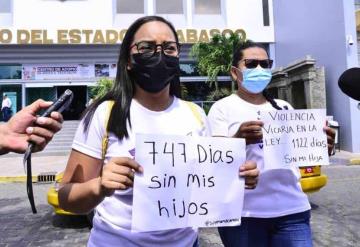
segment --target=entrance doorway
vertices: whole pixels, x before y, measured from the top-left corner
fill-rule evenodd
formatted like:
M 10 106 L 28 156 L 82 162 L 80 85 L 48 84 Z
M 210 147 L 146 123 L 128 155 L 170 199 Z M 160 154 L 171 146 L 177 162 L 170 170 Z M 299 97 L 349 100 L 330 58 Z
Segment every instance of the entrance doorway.
M 66 89 L 70 89 L 73 92 L 74 96 L 73 100 L 71 104 L 68 108 L 67 110 L 63 111 L 62 115 L 63 113 L 64 120 L 79 120 L 82 113 L 85 109 L 86 108 L 87 92 L 87 87 L 85 86 L 58 86 L 57 88 L 56 86 L 57 97 L 59 97 L 63 94 Z
M 22 87 L 21 85 L 1 84 L 0 85 L 0 103 L 2 102 L 4 94 L 7 94 L 12 104 L 12 113 L 14 114 L 19 110 L 21 110 L 22 106 Z M 0 121 L 2 120 L 1 117 L 2 114 L 0 114 Z

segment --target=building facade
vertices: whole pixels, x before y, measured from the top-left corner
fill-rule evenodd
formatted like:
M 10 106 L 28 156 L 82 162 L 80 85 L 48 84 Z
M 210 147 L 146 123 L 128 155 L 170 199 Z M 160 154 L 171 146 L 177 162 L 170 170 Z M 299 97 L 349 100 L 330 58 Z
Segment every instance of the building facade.
M 53 99 L 69 87 L 75 92 L 76 96 L 70 110 L 64 114 L 66 119 L 74 119 L 78 118 L 89 98 L 89 87 L 95 84 L 100 77 L 115 77 L 117 60 L 121 43 L 127 28 L 136 19 L 145 15 L 160 15 L 171 21 L 176 28 L 182 46 L 181 59 L 182 81 L 190 85 L 193 100 L 201 100 L 201 96 L 196 93 L 204 91 L 198 86 L 207 79 L 200 77 L 194 68 L 194 59 L 190 58 L 188 54 L 192 43 L 199 41 L 209 41 L 212 35 L 219 33 L 225 34 L 234 32 L 244 38 L 248 37 L 266 44 L 274 43 L 274 35 L 271 5 L 268 1 L 206 0 L 69 0 L 65 1 L 49 0 L 31 0 L 27 1 L 15 0 L 3 0 L 0 9 L 0 95 L 6 92 L 11 94 L 15 112 L 39 97 L 47 99 Z M 219 80 L 230 80 L 226 77 Z
M 182 46 L 180 58 L 182 76 L 181 81 L 191 86 L 190 99 L 195 100 L 202 99 L 201 91 L 206 78 L 199 76 L 194 67 L 194 61 L 189 55 L 190 46 L 197 41 L 208 41 L 215 33 L 238 33 L 242 38 L 250 39 L 265 44 L 274 63 L 274 68 L 285 67 L 294 61 L 311 56 L 319 66 L 324 67 L 327 113 L 340 123 L 342 147 L 346 150 L 360 152 L 359 128 L 354 125 L 359 122 L 360 114 L 357 103 L 343 95 L 337 86 L 337 78 L 347 68 L 358 66 L 357 53 L 357 44 L 349 45 L 348 38 L 356 39 L 355 1 L 351 0 L 318 1 L 254 0 L 77 0 L 1 0 L 0 11 L 0 97 L 5 93 L 10 94 L 16 111 L 38 98 L 53 99 L 67 88 L 71 88 L 76 94 L 75 100 L 70 110 L 66 114 L 66 119 L 76 119 L 84 108 L 89 98 L 89 87 L 94 85 L 101 77 L 114 77 L 116 70 L 116 64 L 122 39 L 128 26 L 139 17 L 146 15 L 160 15 L 171 21 L 177 30 Z M 229 77 L 223 77 L 219 80 L 228 81 Z
M 356 152 L 360 152 L 360 130 L 359 126 L 360 118 L 360 112 L 357 101 L 351 99 L 340 91 L 338 84 L 338 78 L 346 69 L 359 66 L 357 52 L 356 13 L 355 0 L 339 0 L 331 1 L 323 0 L 313 1 L 309 0 L 297 1 L 275 0 L 273 5 L 275 40 L 274 47 L 277 67 L 284 67 L 296 60 L 304 58 L 308 55 L 315 59 L 318 66 L 324 68 L 326 95 L 326 103 L 327 115 L 333 116 L 335 120 L 339 122 L 340 128 L 339 133 L 341 148 L 348 151 Z

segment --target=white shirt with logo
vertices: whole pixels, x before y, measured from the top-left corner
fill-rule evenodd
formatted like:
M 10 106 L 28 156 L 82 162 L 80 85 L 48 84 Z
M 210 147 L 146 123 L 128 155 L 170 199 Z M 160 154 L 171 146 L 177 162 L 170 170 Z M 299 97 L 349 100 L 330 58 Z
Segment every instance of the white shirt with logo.
M 246 190 L 244 200 L 243 217 L 250 217 L 267 218 L 278 217 L 303 212 L 310 209 L 310 205 L 306 195 L 302 190 L 299 180 L 301 176 L 298 168 L 294 167 L 287 169 L 282 169 L 264 170 L 263 151 L 263 143 L 260 142 L 255 144 L 247 145 L 246 150 L 247 156 L 247 160 L 252 160 L 256 162 L 260 172 L 258 183 L 256 189 L 252 190 Z M 243 122 L 259 120 L 259 111 L 264 110 L 268 111 L 275 110 L 269 102 L 259 105 L 255 105 L 243 100 L 237 94 L 233 94 L 214 103 L 209 112 L 208 117 L 209 122 L 213 136 L 226 136 L 230 137 L 234 136 L 240 126 Z M 292 109 L 291 105 L 285 101 L 280 100 L 276 100 L 277 104 L 283 109 L 285 105 L 290 109 Z
M 197 230 L 192 228 L 186 228 L 162 231 L 141 233 L 131 232 L 132 207 L 133 193 L 132 188 L 124 191 L 117 191 L 111 196 L 104 199 L 96 208 L 93 224 L 93 228 L 90 235 L 88 246 L 144 246 L 181 247 L 192 246 L 197 237 Z M 108 146 L 105 159 L 105 163 L 112 157 L 134 157 L 135 151 L 135 137 L 136 133 L 148 134 L 163 134 L 195 136 L 209 136 L 206 116 L 203 110 L 197 104 L 195 108 L 200 115 L 196 115 L 187 103 L 175 97 L 172 103 L 165 111 L 152 111 L 144 107 L 133 99 L 130 107 L 131 129 L 128 126 L 129 138 L 120 140 L 110 132 Z M 73 149 L 95 158 L 101 159 L 101 142 L 105 132 L 106 113 L 108 105 L 106 101 L 97 107 L 87 134 L 83 132 L 83 124 L 81 123 L 76 133 L 73 145 Z

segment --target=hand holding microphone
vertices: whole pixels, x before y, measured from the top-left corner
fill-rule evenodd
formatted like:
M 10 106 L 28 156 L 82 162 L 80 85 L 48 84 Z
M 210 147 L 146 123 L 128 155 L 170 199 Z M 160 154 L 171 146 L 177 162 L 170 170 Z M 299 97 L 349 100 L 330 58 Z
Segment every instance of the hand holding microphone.
M 67 89 L 57 100 L 57 101 L 50 106 L 39 118 L 46 118 L 50 116 L 52 112 L 56 112 L 60 113 L 69 106 L 73 98 L 73 94 L 71 90 Z M 27 153 L 31 151 L 33 151 L 34 145 L 35 143 L 30 140 L 29 146 L 27 150 Z M 26 153 L 24 159 L 26 159 L 28 155 Z M 45 147 L 44 145 L 43 149 Z M 46 142 L 45 145 L 47 144 Z
M 24 153 L 28 146 L 29 142 L 34 143 L 35 147 L 33 152 L 41 151 L 52 138 L 54 134 L 60 130 L 62 126 L 63 118 L 61 114 L 57 112 L 53 112 L 47 117 L 37 117 L 37 112 L 43 109 L 49 108 L 52 103 L 39 99 L 18 112 L 7 122 L 0 125 L 0 154 L 5 154 L 9 152 Z
M 31 158 L 31 154 L 36 143 L 35 143 L 31 141 L 30 140 L 28 146 L 24 155 L 23 163 L 27 176 L 27 191 L 28 197 L 32 210 L 33 214 L 37 213 L 37 211 L 35 205 L 32 186 L 32 179 Z M 69 106 L 73 98 L 73 94 L 71 90 L 67 89 L 54 104 L 51 105 L 40 117 L 44 118 L 50 116 L 52 112 L 56 111 L 60 113 Z

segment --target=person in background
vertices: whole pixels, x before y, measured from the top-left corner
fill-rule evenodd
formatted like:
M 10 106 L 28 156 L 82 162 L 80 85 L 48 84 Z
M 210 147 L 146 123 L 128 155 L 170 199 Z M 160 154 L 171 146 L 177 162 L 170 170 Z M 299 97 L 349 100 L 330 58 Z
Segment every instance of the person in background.
M 29 105 L 18 112 L 5 123 L 0 124 L 0 154 L 5 154 L 9 152 L 24 153 L 28 146 L 29 142 L 35 143 L 34 149 L 34 153 L 43 150 L 47 144 L 52 139 L 53 135 L 61 129 L 63 120 L 62 115 L 57 112 L 52 112 L 50 117 L 37 117 L 36 113 L 42 109 L 48 108 L 53 102 L 46 102 L 40 99 Z
M 11 109 L 12 103 L 11 101 L 5 93 L 3 96 L 3 97 L 1 110 L 2 114 L 3 121 L 6 122 L 10 119 L 11 115 Z
M 310 206 L 307 196 L 303 192 L 299 181 L 300 173 L 298 168 L 263 170 L 264 166 L 262 145 L 262 130 L 263 122 L 258 119 L 258 111 L 281 110 L 292 109 L 291 105 L 285 101 L 272 99 L 264 90 L 271 80 L 271 74 L 272 60 L 270 60 L 266 50 L 261 44 L 247 41 L 238 45 L 233 54 L 231 73 L 232 77 L 238 84 L 237 92 L 214 103 L 209 111 L 208 118 L 213 136 L 224 136 L 238 138 L 245 138 L 246 142 L 247 159 L 256 161 L 260 171 L 259 182 L 255 189 L 245 191 L 243 214 L 240 226 L 232 227 L 223 227 L 218 229 L 222 240 L 225 246 L 257 247 L 276 246 L 292 247 L 296 246 L 303 247 L 312 246 L 312 241 L 310 225 Z M 334 145 L 334 131 L 328 127 L 324 127 L 328 140 L 329 155 Z
M 87 246 L 139 246 L 186 247 L 197 246 L 197 230 L 192 228 L 186 228 L 152 232 L 131 232 L 131 226 L 132 217 L 133 181 L 135 172 L 143 173 L 143 168 L 134 159 L 136 133 L 153 134 L 166 134 L 196 136 L 209 136 L 206 115 L 199 106 L 193 105 L 199 117 L 192 110 L 187 102 L 180 100 L 179 67 L 179 40 L 173 25 L 160 16 L 146 16 L 135 21 L 128 29 L 121 45 L 116 79 L 113 88 L 104 96 L 94 101 L 89 107 L 76 133 L 72 149 L 59 192 L 59 206 L 68 211 L 80 213 L 86 213 L 95 209 L 93 225 Z M 239 175 L 245 177 L 245 183 L 251 187 L 255 186 L 258 173 L 255 162 L 247 162 L 242 167 Z M 105 154 L 102 146 L 102 141 L 107 133 L 109 134 L 108 143 Z M 106 113 L 110 108 L 111 112 L 107 125 Z M 110 101 L 114 103 L 111 109 Z

